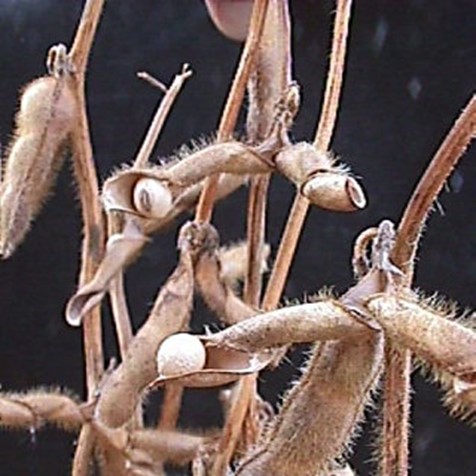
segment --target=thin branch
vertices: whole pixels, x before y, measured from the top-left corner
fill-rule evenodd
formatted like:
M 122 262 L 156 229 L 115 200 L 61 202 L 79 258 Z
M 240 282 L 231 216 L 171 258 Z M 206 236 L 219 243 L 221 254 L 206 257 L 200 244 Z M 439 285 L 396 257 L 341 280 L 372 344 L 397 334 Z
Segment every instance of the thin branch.
M 170 87 L 165 90 L 165 95 L 161 101 L 154 116 L 153 120 L 148 130 L 141 147 L 134 161 L 134 167 L 142 167 L 146 166 L 158 137 L 162 129 L 166 119 L 176 98 L 180 91 L 185 81 L 192 75 L 192 71 L 189 69 L 187 64 L 184 64 L 180 73 L 176 75 Z M 153 78 L 156 83 L 163 84 L 159 82 Z M 150 78 L 149 74 L 146 78 Z
M 144 80 L 152 86 L 157 88 L 163 92 L 163 93 L 167 93 L 168 89 L 166 85 L 159 80 L 148 73 L 144 71 L 141 71 L 137 73 L 137 77 Z
M 262 288 L 262 256 L 265 239 L 266 211 L 266 202 L 268 187 L 270 179 L 269 175 L 254 178 L 250 187 L 247 220 L 247 241 L 248 263 L 244 286 L 244 300 L 247 304 L 258 308 L 260 304 Z
M 174 430 L 178 421 L 184 390 L 183 386 L 171 384 L 165 386 L 163 403 L 162 404 L 160 416 L 158 424 L 158 429 L 163 430 Z
M 70 51 L 70 55 L 72 62 L 76 69 L 78 76 L 84 76 L 88 61 L 90 52 L 105 2 L 105 0 L 86 0 L 81 19 L 75 34 L 74 40 Z
M 217 134 L 217 141 L 223 141 L 230 138 L 234 129 L 245 93 L 246 85 L 251 74 L 254 61 L 256 56 L 265 18 L 269 0 L 256 0 L 254 4 L 247 39 L 243 49 L 239 64 L 224 108 Z M 210 222 L 212 213 L 218 184 L 218 175 L 207 178 L 197 206 L 195 218 L 199 222 Z
M 70 56 L 75 73 L 71 80 L 78 104 L 78 123 L 72 134 L 74 163 L 74 171 L 79 190 L 84 227 L 84 234 L 81 261 L 81 268 L 79 280 L 80 287 L 90 280 L 93 276 L 103 251 L 104 243 L 104 226 L 98 191 L 98 181 L 93 159 L 86 108 L 86 103 L 84 87 L 86 66 L 105 0 L 87 0 L 83 12 L 70 52 Z M 103 357 L 100 309 L 96 308 L 86 317 L 83 326 L 86 374 L 88 397 L 92 398 L 103 372 Z M 83 427 L 75 455 L 73 469 L 73 474 L 77 476 L 87 474 L 89 469 L 92 447 L 92 433 L 87 425 Z
M 441 190 L 447 178 L 476 134 L 476 98 L 473 96 L 443 142 L 418 184 L 403 214 L 398 230 L 398 235 L 393 254 L 394 264 L 405 271 L 405 286 L 411 286 L 414 270 L 414 260 L 422 228 L 434 201 Z M 386 372 L 384 386 L 384 397 L 380 465 L 381 476 L 402 476 L 408 474 L 408 441 L 409 427 L 411 354 L 409 350 L 397 348 L 389 341 L 386 351 Z
M 109 293 L 112 312 L 118 341 L 121 358 L 125 356 L 133 335 L 131 320 L 128 309 L 127 301 L 124 289 L 124 278 L 121 270 L 112 280 L 109 286 Z M 108 222 L 108 238 L 121 231 L 122 227 L 121 219 L 115 214 L 109 212 L 107 216 Z
M 248 253 L 248 259 L 247 274 L 245 278 L 244 302 L 254 307 L 259 307 L 262 283 L 262 255 L 265 238 L 264 236 L 265 230 L 266 198 L 270 176 L 268 174 L 262 177 L 254 178 L 249 193 L 247 233 Z M 240 379 L 233 393 L 232 401 L 220 440 L 212 472 L 213 476 L 225 476 L 229 465 L 240 438 L 247 413 L 252 420 L 255 407 L 253 403 L 256 396 L 256 390 L 257 374 L 251 374 Z
M 473 96 L 447 135 L 419 182 L 402 216 L 398 230 L 398 236 L 393 255 L 394 262 L 406 272 L 408 283 L 412 281 L 414 260 L 422 228 L 434 201 L 442 189 L 446 180 L 476 135 L 476 96 Z
M 326 151 L 330 144 L 336 121 L 343 79 L 348 32 L 351 14 L 351 8 L 352 0 L 337 0 L 336 14 L 334 28 L 332 50 L 323 106 L 314 144 L 319 150 Z M 299 193 L 297 193 L 283 234 L 274 266 L 268 284 L 263 302 L 263 308 L 267 310 L 274 309 L 278 304 L 282 294 L 307 214 L 309 206 L 309 201 Z

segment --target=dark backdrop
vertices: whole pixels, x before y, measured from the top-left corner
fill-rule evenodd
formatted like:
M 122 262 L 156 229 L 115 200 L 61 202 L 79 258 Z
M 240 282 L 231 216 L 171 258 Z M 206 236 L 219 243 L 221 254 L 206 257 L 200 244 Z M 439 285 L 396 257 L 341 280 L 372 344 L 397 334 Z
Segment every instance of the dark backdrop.
M 415 182 L 474 88 L 476 44 L 475 40 L 476 2 L 468 0 L 448 1 L 413 0 L 397 1 L 356 1 L 351 30 L 349 56 L 342 105 L 333 147 L 353 168 L 366 188 L 370 202 L 366 210 L 349 216 L 311 211 L 286 291 L 291 299 L 333 284 L 341 292 L 352 283 L 349 260 L 352 241 L 358 232 L 386 217 L 397 221 Z M 186 60 L 196 73 L 185 86 L 159 143 L 157 154 L 166 155 L 188 140 L 213 133 L 239 52 L 239 46 L 222 38 L 209 21 L 201 0 L 113 0 L 107 4 L 92 55 L 88 81 L 88 96 L 96 163 L 102 180 L 121 162 L 132 159 L 158 100 L 158 92 L 135 78 L 135 71 L 146 69 L 167 82 Z M 22 390 L 41 385 L 61 385 L 81 394 L 84 389 L 80 330 L 67 327 L 63 318 L 64 305 L 75 289 L 80 243 L 80 220 L 69 166 L 60 175 L 56 191 L 16 255 L 0 265 L 0 382 L 3 390 Z M 476 278 L 475 151 L 473 147 L 453 175 L 426 230 L 415 282 L 428 293 L 439 292 L 472 308 Z M 0 142 L 8 143 L 19 86 L 44 73 L 44 53 L 51 44 L 70 41 L 80 13 L 82 0 L 1 0 L 0 5 Z M 464 424 L 450 419 L 440 403 L 442 393 L 416 375 L 414 381 L 412 457 L 412 475 L 476 475 L 476 433 Z M 295 76 L 302 86 L 303 103 L 294 131 L 295 140 L 311 139 L 317 117 L 329 51 L 332 1 L 293 0 Z M 35 435 L 24 432 L 0 432 L 0 475 L 67 475 L 74 437 L 52 430 L 41 430 Z M 158 237 L 126 275 L 133 320 L 138 326 L 152 303 L 154 294 L 175 263 L 175 227 L 170 234 Z M 218 422 L 218 405 L 212 392 L 188 392 L 182 420 L 187 427 L 202 427 Z M 241 191 L 218 207 L 215 219 L 225 242 L 243 237 L 245 192 Z M 275 249 L 294 190 L 277 177 L 270 192 L 268 239 Z M 262 393 L 275 404 L 302 360 L 298 352 L 278 370 L 261 377 Z M 377 417 L 373 414 L 352 460 L 360 475 L 371 473 L 369 442 Z M 108 356 L 115 355 L 115 341 L 109 329 L 106 333 Z M 194 331 L 202 331 L 203 313 L 194 317 Z M 110 328 L 106 307 L 105 328 Z

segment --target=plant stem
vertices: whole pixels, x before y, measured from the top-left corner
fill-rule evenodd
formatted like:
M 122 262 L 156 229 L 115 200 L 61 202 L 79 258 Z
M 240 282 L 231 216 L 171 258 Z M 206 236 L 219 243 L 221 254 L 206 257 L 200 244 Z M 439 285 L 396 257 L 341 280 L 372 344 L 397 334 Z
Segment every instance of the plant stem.
M 93 276 L 103 252 L 104 242 L 104 226 L 98 191 L 98 181 L 93 159 L 86 108 L 86 103 L 84 86 L 86 69 L 90 51 L 102 11 L 105 0 L 87 0 L 83 12 L 70 52 L 70 58 L 76 73 L 71 77 L 72 85 L 76 95 L 78 107 L 78 123 L 73 133 L 74 172 L 78 186 L 81 204 L 84 229 L 79 286 L 85 285 Z M 96 308 L 87 315 L 83 323 L 86 376 L 88 398 L 92 398 L 103 372 L 103 356 L 100 309 Z M 85 425 L 82 429 L 74 459 L 73 474 L 77 476 L 88 474 L 93 442 L 93 435 L 89 425 Z
M 178 421 L 184 389 L 183 386 L 171 384 L 165 386 L 164 393 L 164 397 L 157 429 L 164 430 L 174 430 Z
M 262 283 L 261 275 L 262 253 L 265 237 L 266 198 L 270 176 L 268 174 L 262 177 L 255 177 L 252 182 L 249 194 L 247 232 L 248 254 L 248 269 L 245 281 L 244 301 L 252 306 L 259 307 Z M 241 378 L 235 387 L 232 397 L 232 401 L 220 440 L 212 472 L 213 476 L 223 476 L 227 475 L 227 469 L 242 435 L 246 416 L 250 414 L 250 420 L 254 419 L 254 401 L 256 393 L 257 374 L 252 374 Z
M 266 216 L 266 201 L 268 188 L 270 180 L 270 174 L 253 178 L 250 186 L 247 219 L 248 266 L 244 286 L 244 301 L 248 304 L 255 307 L 259 307 L 261 298 L 262 286 L 262 255 L 265 242 Z
M 111 308 L 118 342 L 121 359 L 125 356 L 133 335 L 131 320 L 128 309 L 127 301 L 124 289 L 124 284 L 123 273 L 119 272 L 112 280 L 109 286 L 109 292 Z M 118 213 L 107 213 L 108 233 L 108 239 L 113 235 L 122 231 L 123 225 L 123 221 Z
M 393 263 L 405 271 L 405 287 L 411 287 L 414 271 L 414 261 L 422 228 L 433 203 L 451 172 L 476 134 L 476 97 L 473 96 L 453 126 L 421 178 L 410 199 L 399 224 L 397 241 L 393 253 Z M 381 476 L 405 476 L 409 470 L 408 463 L 409 451 L 408 447 L 409 433 L 411 353 L 395 346 L 388 341 L 386 351 L 386 372 L 384 386 L 383 418 L 381 443 L 380 472 Z
M 337 4 L 333 35 L 332 49 L 325 94 L 318 127 L 316 132 L 314 144 L 317 149 L 325 152 L 329 147 L 336 122 L 343 81 L 347 40 L 351 13 L 352 0 L 337 0 Z M 302 231 L 309 207 L 309 201 L 298 192 L 296 196 L 283 233 L 275 263 L 270 277 L 263 302 L 263 310 L 273 310 L 278 304 L 282 294 Z
M 184 83 L 192 74 L 192 70 L 188 69 L 188 65 L 184 63 L 181 73 L 176 75 L 170 87 L 165 90 L 165 95 L 160 102 L 142 145 L 134 161 L 134 167 L 142 167 L 146 166 L 156 142 L 170 111 L 172 106 Z
M 105 0 L 86 0 L 78 27 L 76 31 L 72 46 L 70 50 L 70 57 L 76 69 L 77 76 L 84 78 L 85 71 L 88 63 L 89 55 L 105 2 Z
M 447 135 L 419 182 L 402 216 L 398 230 L 398 237 L 393 256 L 395 264 L 402 267 L 407 276 L 408 284 L 412 281 L 414 261 L 422 228 L 434 201 L 442 189 L 446 180 L 471 142 L 476 136 L 476 96 L 473 96 Z
M 254 4 L 247 37 L 240 60 L 221 118 L 217 134 L 217 141 L 224 141 L 230 138 L 233 132 L 244 96 L 247 83 L 252 71 L 263 27 L 269 0 L 255 0 Z M 195 217 L 197 222 L 210 222 L 213 210 L 219 177 L 218 174 L 207 178 L 197 206 Z

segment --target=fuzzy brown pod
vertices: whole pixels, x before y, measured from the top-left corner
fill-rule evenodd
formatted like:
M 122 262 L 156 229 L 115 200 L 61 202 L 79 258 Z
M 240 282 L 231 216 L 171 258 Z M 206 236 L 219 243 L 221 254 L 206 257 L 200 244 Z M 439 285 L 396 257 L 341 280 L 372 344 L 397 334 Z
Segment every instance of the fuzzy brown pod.
M 308 200 L 315 205 L 327 210 L 341 212 L 349 212 L 365 208 L 367 202 L 364 191 L 358 182 L 348 172 L 344 167 L 335 165 L 335 160 L 327 153 L 317 150 L 313 145 L 302 142 L 285 148 L 276 156 L 275 161 L 278 171 L 294 183 Z
M 133 185 L 134 177 L 134 169 L 126 169 L 119 173 L 106 182 L 113 181 L 117 176 L 117 183 L 114 183 L 108 193 L 107 203 L 104 203 L 104 209 L 112 211 L 121 211 L 134 216 L 140 225 L 145 235 L 151 234 L 167 227 L 181 214 L 192 209 L 197 204 L 199 196 L 203 187 L 203 181 L 194 185 L 189 187 L 178 195 L 168 213 L 163 218 L 145 217 L 140 215 L 129 198 L 129 192 Z M 218 183 L 217 200 L 221 200 L 237 190 L 247 182 L 249 176 L 243 175 L 221 174 Z M 119 183 L 123 180 L 124 189 L 120 183 Z M 128 190 L 128 193 L 121 193 Z
M 380 295 L 369 299 L 367 306 L 384 330 L 393 340 L 406 347 L 430 365 L 449 373 L 455 378 L 456 390 L 464 391 L 465 386 L 472 387 L 476 382 L 476 332 L 445 316 L 441 309 L 432 307 L 427 303 L 414 301 L 396 296 Z
M 244 352 L 254 353 L 269 348 L 274 348 L 289 344 L 306 343 L 318 341 L 346 339 L 355 339 L 368 332 L 367 327 L 358 322 L 340 302 L 334 299 L 326 298 L 317 302 L 285 307 L 277 310 L 264 313 L 238 323 L 210 336 L 203 338 L 208 342 L 220 347 L 224 347 Z
M 57 390 L 45 389 L 37 389 L 22 394 L 14 393 L 0 394 L 0 426 L 12 428 L 36 429 L 46 424 L 53 425 L 68 431 L 75 431 L 79 429 L 85 420 L 79 404 L 76 399 Z
M 275 476 L 328 474 L 335 459 L 340 457 L 351 439 L 356 425 L 361 418 L 371 390 L 377 383 L 383 356 L 383 340 L 381 334 L 368 332 L 366 336 L 359 339 L 325 343 L 315 347 L 298 384 L 288 393 L 279 414 L 272 423 L 269 430 L 256 450 L 243 460 L 236 473 L 237 476 L 266 476 L 271 474 Z
M 126 224 L 122 233 L 118 233 L 111 235 L 107 242 L 105 254 L 92 280 L 78 290 L 72 298 L 68 301 L 65 314 L 67 323 L 73 326 L 78 326 L 82 323 L 82 318 L 93 308 L 101 302 L 108 289 L 112 279 L 128 265 L 146 244 L 148 240 L 142 233 L 132 219 L 126 220 Z
M 166 384 L 177 384 L 185 387 L 198 388 L 202 388 L 223 386 L 236 381 L 242 376 L 258 372 L 265 368 L 271 361 L 273 355 L 272 352 L 251 353 L 238 351 L 227 347 L 219 347 L 209 344 L 206 336 L 199 336 L 202 342 L 206 353 L 204 366 L 200 370 L 192 371 L 169 376 L 165 375 L 160 376 L 151 382 L 148 387 L 150 389 L 160 387 Z
M 210 441 L 211 437 L 199 435 L 195 435 L 180 431 L 169 431 L 149 429 L 134 430 L 130 431 L 124 428 L 109 428 L 96 420 L 92 424 L 98 438 L 106 445 L 113 448 L 121 454 L 130 466 L 144 466 L 150 469 L 159 463 L 167 462 L 181 466 L 188 464 L 196 457 L 200 449 Z
M 223 283 L 233 289 L 235 288 L 238 283 L 243 281 L 248 272 L 248 264 L 247 260 L 248 252 L 248 245 L 245 241 L 220 247 L 217 252 L 217 256 L 220 270 L 219 272 L 219 276 Z M 268 261 L 271 250 L 270 244 L 265 244 L 262 248 L 259 261 L 261 275 L 268 271 Z
M 299 106 L 299 94 L 297 86 L 292 82 L 291 63 L 291 28 L 289 14 L 288 1 L 270 0 L 268 4 L 265 20 L 255 63 L 255 71 L 248 82 L 248 107 L 246 123 L 247 140 L 256 145 L 270 137 L 271 133 L 276 126 L 278 121 L 282 122 L 286 131 L 290 128 L 292 120 Z
M 386 289 L 392 282 L 392 268 L 387 268 L 387 241 L 394 238 L 386 221 L 378 228 L 371 270 L 333 305 L 336 309 L 321 323 L 319 315 L 323 310 L 309 308 L 311 312 L 310 331 L 316 326 L 316 331 L 322 324 L 321 335 L 326 342 L 315 345 L 313 353 L 299 382 L 289 393 L 281 410 L 256 450 L 246 457 L 237 471 L 238 476 L 263 476 L 269 474 L 280 476 L 295 474 L 310 476 L 317 474 L 330 474 L 333 463 L 341 456 L 350 442 L 358 422 L 362 419 L 365 406 L 370 399 L 371 391 L 376 386 L 382 368 L 384 344 L 383 331 L 364 307 L 369 297 Z M 246 322 L 226 329 L 223 333 L 241 330 L 233 341 L 228 337 L 227 342 L 239 342 L 241 346 L 250 346 L 249 338 L 262 346 L 266 338 L 274 335 L 269 329 L 274 324 L 266 321 L 251 331 L 240 329 Z M 302 330 L 299 322 L 288 327 L 288 342 L 292 342 L 294 337 L 300 338 Z M 335 325 L 339 327 L 347 321 L 347 329 L 341 328 L 341 336 L 330 333 Z M 342 316 L 337 321 L 334 317 L 328 322 L 340 307 Z M 282 321 L 292 324 L 292 320 L 283 314 Z M 248 321 L 260 322 L 262 315 Z
M 66 80 L 50 76 L 46 76 L 35 80 L 26 86 L 22 93 L 19 112 L 16 117 L 14 139 L 9 147 L 0 192 L 0 254 L 5 259 L 11 256 L 15 249 L 24 239 L 32 222 L 40 210 L 50 192 L 58 171 L 62 164 L 68 136 L 72 129 L 77 107 L 75 97 Z
M 156 352 L 162 341 L 172 334 L 183 331 L 188 324 L 193 300 L 193 268 L 189 245 L 181 233 L 179 244 L 181 252 L 179 264 L 159 292 L 152 310 L 145 322 L 134 337 L 122 362 L 106 379 L 101 392 L 96 409 L 96 417 L 107 426 L 115 428 L 124 425 L 132 416 L 146 387 L 157 375 L 156 364 Z
M 207 305 L 216 315 L 220 320 L 228 325 L 234 324 L 255 315 L 260 312 L 243 302 L 234 292 L 232 288 L 223 276 L 218 251 L 218 233 L 210 224 L 202 224 L 205 233 L 217 238 L 214 240 L 207 240 L 214 245 L 199 250 L 195 262 L 195 285 Z
M 105 209 L 109 211 L 121 211 L 134 214 L 150 219 L 160 219 L 166 217 L 171 211 L 175 203 L 188 188 L 204 180 L 207 176 L 219 173 L 226 173 L 238 175 L 245 175 L 268 172 L 272 165 L 251 149 L 243 144 L 234 141 L 210 145 L 196 151 L 181 160 L 162 167 L 153 167 L 141 169 L 133 168 L 123 170 L 107 180 L 104 185 L 102 196 Z

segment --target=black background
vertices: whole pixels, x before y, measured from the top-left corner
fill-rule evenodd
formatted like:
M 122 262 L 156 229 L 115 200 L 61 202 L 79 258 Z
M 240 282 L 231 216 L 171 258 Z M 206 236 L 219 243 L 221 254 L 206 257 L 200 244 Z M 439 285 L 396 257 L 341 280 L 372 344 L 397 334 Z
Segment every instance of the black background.
M 351 28 L 350 45 L 344 91 L 333 149 L 351 166 L 366 188 L 370 203 L 366 210 L 352 215 L 336 215 L 312 209 L 286 290 L 287 298 L 301 297 L 331 284 L 340 293 L 352 283 L 349 261 L 352 241 L 358 232 L 387 218 L 397 221 L 417 179 L 457 115 L 474 90 L 476 2 L 468 0 L 449 1 L 409 0 L 401 1 L 356 1 Z M 135 71 L 146 69 L 166 82 L 187 61 L 196 73 L 187 83 L 169 119 L 156 153 L 164 157 L 182 144 L 214 132 L 239 52 L 239 46 L 223 38 L 213 27 L 200 0 L 112 0 L 107 3 L 92 54 L 87 86 L 95 156 L 101 181 L 117 166 L 133 157 L 158 100 L 158 91 L 135 78 Z M 81 223 L 70 167 L 63 168 L 55 193 L 18 252 L 0 266 L 0 381 L 3 390 L 23 390 L 39 386 L 64 386 L 81 395 L 84 389 L 80 330 L 67 327 L 63 317 L 64 304 L 74 291 L 78 265 Z M 476 278 L 475 151 L 473 147 L 453 175 L 424 236 L 415 283 L 429 294 L 438 291 L 468 307 L 473 307 Z M 0 5 L 0 141 L 8 143 L 20 86 L 43 73 L 45 52 L 51 44 L 71 41 L 83 2 L 76 0 L 1 0 Z M 412 476 L 476 475 L 476 433 L 467 425 L 450 419 L 440 402 L 442 393 L 418 376 L 414 378 L 412 458 Z M 302 107 L 293 133 L 296 140 L 311 139 L 319 110 L 328 55 L 333 1 L 295 0 L 291 2 L 294 25 L 295 76 L 302 87 Z M 48 428 L 31 435 L 27 432 L 0 432 L 0 475 L 67 475 L 75 438 Z M 167 235 L 159 236 L 127 274 L 128 295 L 136 327 L 143 320 L 159 287 L 174 265 L 176 226 Z M 244 235 L 246 191 L 241 191 L 217 207 L 215 218 L 223 242 L 240 239 Z M 187 427 L 204 427 L 218 422 L 218 406 L 213 392 L 191 391 L 187 395 L 181 423 Z M 277 177 L 272 184 L 269 205 L 268 240 L 275 250 L 293 193 L 292 187 Z M 261 385 L 264 396 L 276 403 L 303 359 L 296 351 L 276 372 L 263 374 Z M 361 475 L 372 473 L 370 442 L 377 415 L 374 411 L 351 461 Z M 105 322 L 108 357 L 116 355 L 115 344 L 106 307 Z M 196 312 L 193 331 L 202 332 L 205 314 Z

